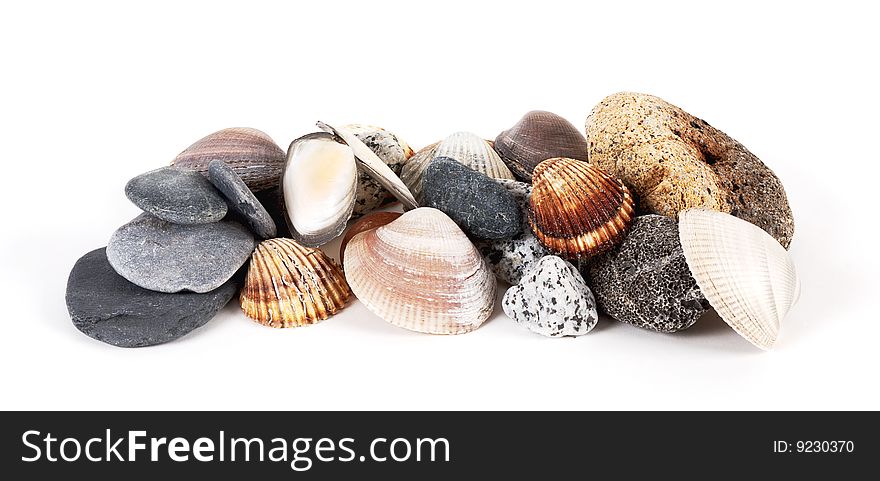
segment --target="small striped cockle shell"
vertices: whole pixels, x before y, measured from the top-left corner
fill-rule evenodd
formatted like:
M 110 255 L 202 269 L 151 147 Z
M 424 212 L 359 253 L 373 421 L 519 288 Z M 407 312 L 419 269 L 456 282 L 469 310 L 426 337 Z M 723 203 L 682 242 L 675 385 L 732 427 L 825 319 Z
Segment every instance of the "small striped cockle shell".
M 465 233 L 445 213 L 432 208 L 418 208 L 408 212 L 386 225 L 355 235 L 347 245 L 344 260 L 345 272 L 353 292 L 370 311 L 391 324 L 414 331 L 435 334 L 458 334 L 470 332 L 480 326 L 492 313 L 496 295 L 496 279 Z
M 291 232 L 298 242 L 309 247 L 318 247 L 341 235 L 353 210 L 357 183 L 357 167 L 352 149 L 336 140 L 331 134 L 320 132 L 301 137 L 291 143 L 282 176 L 282 193 L 287 221 Z
M 541 162 L 533 172 L 532 193 L 530 197 L 529 214 L 530 227 L 540 242 L 552 252 L 572 260 L 583 260 L 607 251 L 622 241 L 634 218 L 634 203 L 629 191 L 623 184 L 603 170 L 579 160 L 564 158 L 552 158 Z
M 285 152 L 266 134 L 256 129 L 248 128 L 227 128 L 211 134 L 197 141 L 182 152 L 172 161 L 172 165 L 185 169 L 198 171 L 206 175 L 210 161 L 217 160 L 222 161 L 238 174 L 248 187 L 255 192 L 279 186 L 282 169 L 285 161 Z
M 493 148 L 491 143 L 474 134 L 467 132 L 457 132 L 447 137 L 437 144 L 432 153 L 428 154 L 430 147 L 424 149 L 411 158 L 404 166 L 401 176 L 413 192 L 417 199 L 420 200 L 424 173 L 433 158 L 446 157 L 453 159 L 466 166 L 491 178 L 515 180 L 514 175 L 501 159 Z M 424 151 L 426 155 L 419 155 Z
M 793 261 L 787 250 L 767 232 L 755 225 L 729 214 L 705 209 L 690 209 L 679 213 L 679 236 L 688 266 L 702 293 L 721 318 L 739 334 L 760 349 L 769 350 L 777 340 L 782 322 L 799 297 L 800 285 Z
M 327 318 L 343 308 L 350 297 L 351 292 L 340 266 L 320 250 L 305 247 L 290 239 L 279 238 L 264 241 L 258 246 L 251 259 L 245 285 L 240 294 L 240 304 L 246 315 L 262 324 L 272 327 L 295 327 L 312 324 Z
M 531 181 L 533 169 L 541 162 L 549 158 L 562 157 L 586 161 L 588 147 L 584 135 L 567 120 L 553 113 L 544 111 L 532 111 L 525 114 L 513 127 L 500 133 L 495 140 L 494 147 L 501 158 L 517 177 L 525 181 Z
M 343 127 L 351 132 L 376 154 L 396 175 L 400 175 L 402 167 L 414 153 L 410 146 L 398 136 L 382 128 L 368 125 L 352 124 Z M 380 183 L 364 171 L 360 171 L 358 177 L 358 185 L 353 213 L 354 217 L 366 214 L 381 206 L 386 200 L 392 197 L 391 193 Z

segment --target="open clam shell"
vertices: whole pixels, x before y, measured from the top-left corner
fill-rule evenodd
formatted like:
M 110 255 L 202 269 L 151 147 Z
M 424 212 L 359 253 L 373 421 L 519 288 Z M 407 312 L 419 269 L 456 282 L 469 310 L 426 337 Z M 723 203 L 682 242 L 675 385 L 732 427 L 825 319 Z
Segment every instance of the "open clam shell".
M 241 308 L 247 316 L 269 327 L 295 327 L 312 324 L 327 318 L 343 308 L 352 294 L 340 267 L 320 250 L 305 247 L 290 239 L 277 238 L 264 241 L 258 246 L 251 259 L 245 285 L 240 294 Z
M 783 320 L 799 297 L 800 284 L 792 258 L 782 245 L 762 229 L 746 221 L 725 213 L 703 209 L 691 209 L 679 213 L 679 236 L 687 263 L 702 293 L 723 320 L 752 344 L 764 350 L 772 348 L 778 337 Z
M 414 153 L 410 146 L 398 136 L 380 127 L 360 124 L 350 124 L 342 127 L 351 132 L 377 155 L 396 175 L 400 175 L 401 168 Z M 360 216 L 372 211 L 380 206 L 393 195 L 380 183 L 365 171 L 360 171 L 358 177 L 358 185 L 353 216 Z
M 474 134 L 467 132 L 458 132 L 452 134 L 441 141 L 418 152 L 403 166 L 401 177 L 413 192 L 417 199 L 421 200 L 422 185 L 425 171 L 432 160 L 438 157 L 447 157 L 453 159 L 466 166 L 491 178 L 498 179 L 516 179 L 513 174 L 494 150 L 491 143 Z
M 268 135 L 261 131 L 251 128 L 227 128 L 211 134 L 197 141 L 182 152 L 172 161 L 172 165 L 189 170 L 194 170 L 206 174 L 211 160 L 221 160 L 236 172 L 250 189 L 255 192 L 277 187 L 280 181 L 281 173 L 285 160 L 285 153 Z
M 634 203 L 629 191 L 623 184 L 603 170 L 579 160 L 564 158 L 552 158 L 541 162 L 533 172 L 533 188 L 529 206 L 529 225 L 539 241 L 552 252 L 572 260 L 583 260 L 607 251 L 622 241 L 634 218 Z
M 411 209 L 418 207 L 417 202 L 408 188 L 395 172 L 362 141 L 351 131 L 344 127 L 336 128 L 321 122 L 317 122 L 318 127 L 324 131 L 332 134 L 339 140 L 351 148 L 357 160 L 359 167 L 384 187 L 403 204 L 404 208 Z
M 341 235 L 353 210 L 357 185 L 357 169 L 352 149 L 336 140 L 331 134 L 320 132 L 307 135 L 291 142 L 282 176 L 282 192 L 286 216 L 291 232 L 299 243 L 309 247 L 318 247 Z
M 414 331 L 435 334 L 457 334 L 469 332 L 480 326 L 491 314 L 494 306 L 496 290 L 496 280 L 479 253 L 459 227 L 441 211 L 431 208 L 419 208 L 408 212 L 387 225 L 355 235 L 346 248 L 344 266 L 351 288 L 360 301 L 371 311 L 391 324 Z
M 533 169 L 541 162 L 549 158 L 562 157 L 587 161 L 587 141 L 579 130 L 564 118 L 550 112 L 542 111 L 532 111 L 525 114 L 513 127 L 500 133 L 495 140 L 494 147 L 505 164 L 520 178 L 526 181 L 531 181 Z

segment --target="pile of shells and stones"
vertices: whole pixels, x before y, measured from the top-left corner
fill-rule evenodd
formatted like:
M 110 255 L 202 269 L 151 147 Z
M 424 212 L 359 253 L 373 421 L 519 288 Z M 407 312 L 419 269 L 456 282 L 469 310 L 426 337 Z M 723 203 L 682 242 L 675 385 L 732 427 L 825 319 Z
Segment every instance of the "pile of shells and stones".
M 391 131 L 364 125 L 331 126 L 318 122 L 319 131 L 294 140 L 286 153 L 267 135 L 255 129 L 231 128 L 211 134 L 190 146 L 165 167 L 134 177 L 125 188 L 126 197 L 145 212 L 113 232 L 107 246 L 84 255 L 72 268 L 65 297 L 74 326 L 92 338 L 120 347 L 148 346 L 174 340 L 205 324 L 237 294 L 243 313 L 262 324 L 277 328 L 311 325 L 341 311 L 355 296 L 376 316 L 399 327 L 429 334 L 463 334 L 478 328 L 493 312 L 499 281 L 506 289 L 501 308 L 513 321 L 538 334 L 553 337 L 585 335 L 597 325 L 600 311 L 618 321 L 666 334 L 689 328 L 711 308 L 742 337 L 763 350 L 774 346 L 782 321 L 799 296 L 799 282 L 787 249 L 793 236 L 793 218 L 783 187 L 773 172 L 738 142 L 693 115 L 652 95 L 619 92 L 602 100 L 586 119 L 586 136 L 565 119 L 545 111 L 531 111 L 492 140 L 464 131 L 452 134 L 416 152 Z M 339 264 L 319 248 L 340 236 Z

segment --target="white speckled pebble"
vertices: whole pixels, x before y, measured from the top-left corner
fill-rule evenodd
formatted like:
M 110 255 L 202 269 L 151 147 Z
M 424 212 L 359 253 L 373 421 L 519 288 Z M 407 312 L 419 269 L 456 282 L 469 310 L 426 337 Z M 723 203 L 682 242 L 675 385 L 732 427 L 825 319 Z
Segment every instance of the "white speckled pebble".
M 524 274 L 519 284 L 509 288 L 505 294 L 502 303 L 503 311 L 516 322 L 539 334 L 550 337 L 575 336 L 586 334 L 595 327 L 598 317 L 594 296 L 578 271 L 572 264 L 556 256 L 544 256 Z

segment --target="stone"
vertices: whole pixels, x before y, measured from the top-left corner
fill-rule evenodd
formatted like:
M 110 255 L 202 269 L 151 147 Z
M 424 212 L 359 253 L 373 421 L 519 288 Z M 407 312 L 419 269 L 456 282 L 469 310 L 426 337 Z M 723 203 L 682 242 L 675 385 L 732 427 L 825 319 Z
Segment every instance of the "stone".
M 504 188 L 488 177 L 467 167 L 455 160 L 444 157 L 436 157 L 425 170 L 422 194 L 423 206 L 432 207 L 444 212 L 468 234 L 479 239 L 504 239 L 513 237 L 519 234 L 522 228 L 522 215 L 513 196 Z
M 531 184 L 505 179 L 495 179 L 494 181 L 503 187 L 514 197 L 522 216 L 522 222 L 519 234 L 509 239 L 493 240 L 480 240 L 474 243 L 497 278 L 512 285 L 519 283 L 523 273 L 544 256 L 549 254 L 546 248 L 542 246 L 530 229 L 528 221 L 528 205 L 531 192 Z
M 794 230 L 793 216 L 782 184 L 771 170 L 741 144 L 706 122 L 655 96 L 626 92 L 612 95 L 601 101 L 593 110 L 586 123 L 590 161 L 621 179 L 636 194 L 641 212 L 659 214 L 676 218 L 679 211 L 699 207 L 729 213 L 761 227 L 787 248 L 791 241 Z
M 70 274 L 66 292 L 66 303 L 74 326 L 83 333 L 96 340 L 118 347 L 139 347 L 150 346 L 175 340 L 189 333 L 205 324 L 237 294 L 237 284 L 233 281 L 229 281 L 212 291 L 205 293 L 180 293 L 172 294 L 155 292 L 134 285 L 116 273 L 108 261 L 105 250 L 101 248 L 88 253 L 77 261 Z
M 379 127 L 357 124 L 344 126 L 373 151 L 395 174 L 400 175 L 402 167 L 413 154 L 411 147 L 399 137 L 393 133 Z M 352 217 L 358 217 L 374 210 L 382 205 L 387 201 L 393 199 L 393 195 L 374 178 L 362 170 L 359 170 L 356 197 Z
M 125 188 L 125 194 L 133 203 L 146 212 L 160 219 L 178 224 L 189 225 L 212 223 L 222 220 L 227 213 L 227 204 L 221 195 L 204 176 L 196 172 L 170 167 L 164 167 L 140 175 L 130 180 Z
M 616 320 L 644 328 L 666 333 L 680 331 L 691 327 L 710 307 L 691 274 L 679 240 L 678 225 L 675 219 L 658 215 L 636 216 L 629 233 L 621 245 L 614 250 L 593 260 L 589 266 L 588 280 L 593 288 L 600 309 Z
M 224 221 L 210 224 L 190 225 L 173 224 L 147 214 L 143 214 L 115 231 L 107 247 L 107 257 L 116 272 L 138 286 L 155 291 L 171 293 L 186 290 L 203 293 L 217 289 L 232 277 L 249 258 L 255 247 L 254 237 L 243 225 L 230 221 Z
M 208 170 L 208 177 L 210 181 L 224 196 L 230 209 L 249 225 L 252 231 L 259 237 L 265 239 L 274 238 L 277 233 L 276 225 L 269 213 L 234 170 L 221 160 L 214 160 L 209 163 Z
M 550 337 L 575 336 L 586 334 L 594 328 L 598 320 L 598 316 L 594 296 L 578 271 L 571 263 L 557 256 L 549 255 L 543 257 L 525 273 L 519 284 L 509 288 L 503 297 L 502 306 L 504 312 L 516 322 L 539 334 Z

